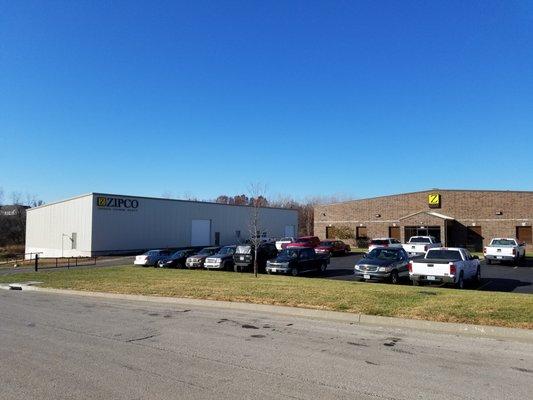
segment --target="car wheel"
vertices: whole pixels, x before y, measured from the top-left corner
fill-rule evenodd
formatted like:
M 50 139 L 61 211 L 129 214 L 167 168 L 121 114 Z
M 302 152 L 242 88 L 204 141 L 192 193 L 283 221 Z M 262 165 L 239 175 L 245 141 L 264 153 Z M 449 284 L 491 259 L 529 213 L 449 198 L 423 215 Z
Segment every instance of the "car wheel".
M 390 276 L 390 280 L 392 284 L 398 284 L 399 282 L 399 276 L 397 271 L 392 271 Z
M 325 272 L 327 268 L 327 264 L 325 262 L 321 264 L 320 268 L 320 272 L 323 273 Z
M 477 284 L 479 284 L 481 281 L 481 274 L 480 267 L 478 267 L 476 273 L 476 274 L 474 278 L 474 282 Z
M 241 268 L 237 265 L 234 265 L 234 272 L 241 272 L 240 269 Z
M 292 268 L 291 271 L 291 275 L 294 276 L 298 276 L 298 269 L 296 268 Z
M 464 278 L 462 270 L 459 276 L 458 280 L 456 284 L 456 288 L 460 289 L 464 289 L 465 285 L 464 282 Z
M 412 282 L 413 286 L 421 286 L 420 281 L 416 280 L 413 280 Z
M 487 265 L 491 265 L 492 264 L 492 260 L 490 259 L 486 259 L 486 261 Z

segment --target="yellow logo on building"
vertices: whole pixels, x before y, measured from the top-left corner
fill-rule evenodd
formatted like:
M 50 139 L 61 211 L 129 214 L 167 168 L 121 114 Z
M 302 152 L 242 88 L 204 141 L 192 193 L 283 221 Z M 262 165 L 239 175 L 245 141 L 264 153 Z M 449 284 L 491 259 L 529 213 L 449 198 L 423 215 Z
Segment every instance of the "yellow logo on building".
M 107 201 L 106 197 L 98 197 L 97 202 L 98 206 L 105 207 L 107 202 Z
M 440 208 L 441 202 L 441 197 L 439 193 L 432 193 L 428 195 L 428 204 L 430 208 Z

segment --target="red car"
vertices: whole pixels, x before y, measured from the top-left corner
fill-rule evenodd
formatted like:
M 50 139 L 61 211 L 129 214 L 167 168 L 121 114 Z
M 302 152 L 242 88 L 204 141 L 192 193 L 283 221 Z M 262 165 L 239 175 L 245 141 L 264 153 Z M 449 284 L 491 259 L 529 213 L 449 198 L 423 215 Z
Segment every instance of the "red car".
M 327 240 L 322 242 L 314 249 L 318 253 L 327 253 L 341 255 L 347 255 L 351 250 L 350 246 L 342 241 L 338 240 Z
M 304 236 L 306 237 L 301 237 L 297 239 L 292 243 L 288 243 L 283 247 L 283 244 L 282 247 L 284 248 L 297 247 L 305 247 L 316 248 L 320 243 L 320 239 L 316 236 Z

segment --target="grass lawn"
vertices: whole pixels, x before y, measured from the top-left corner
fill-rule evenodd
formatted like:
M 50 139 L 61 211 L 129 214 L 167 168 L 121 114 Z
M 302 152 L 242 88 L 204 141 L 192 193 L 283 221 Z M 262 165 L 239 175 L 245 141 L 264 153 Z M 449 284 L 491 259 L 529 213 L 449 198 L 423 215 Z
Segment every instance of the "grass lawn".
M 147 268 L 124 266 L 123 267 L 53 271 L 45 271 L 0 277 L 2 283 L 31 280 L 43 281 L 45 287 L 116 293 L 180 297 L 282 305 L 376 315 L 450 322 L 457 322 L 533 329 L 533 295 L 436 288 L 399 285 L 363 283 L 323 279 L 264 275 L 254 278 L 253 274 L 199 270 L 182 270 Z

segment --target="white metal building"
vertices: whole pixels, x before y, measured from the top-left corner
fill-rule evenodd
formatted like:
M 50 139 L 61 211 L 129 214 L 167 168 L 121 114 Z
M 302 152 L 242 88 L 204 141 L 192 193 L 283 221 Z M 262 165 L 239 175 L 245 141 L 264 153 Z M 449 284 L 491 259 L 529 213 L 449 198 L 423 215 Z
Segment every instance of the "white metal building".
M 26 253 L 41 253 L 40 257 L 92 256 L 130 252 L 147 249 L 234 244 L 249 238 L 250 217 L 253 207 L 203 202 L 95 193 L 84 195 L 27 210 L 26 237 Z M 271 237 L 294 236 L 298 230 L 298 215 L 296 210 L 277 208 L 260 208 L 260 222 L 261 232 Z

